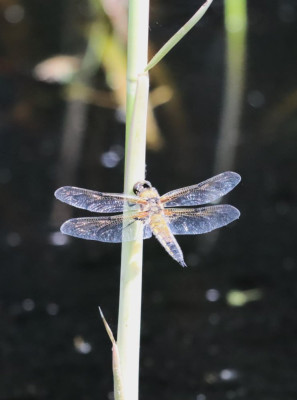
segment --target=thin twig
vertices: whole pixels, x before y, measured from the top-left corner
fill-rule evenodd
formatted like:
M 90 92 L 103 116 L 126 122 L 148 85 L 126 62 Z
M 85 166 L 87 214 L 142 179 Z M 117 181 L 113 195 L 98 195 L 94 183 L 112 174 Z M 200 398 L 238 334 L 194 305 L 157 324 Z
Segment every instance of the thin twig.
M 175 45 L 188 33 L 203 16 L 211 4 L 213 0 L 207 0 L 187 22 L 168 40 L 149 62 L 144 71 L 148 71 L 156 65 Z

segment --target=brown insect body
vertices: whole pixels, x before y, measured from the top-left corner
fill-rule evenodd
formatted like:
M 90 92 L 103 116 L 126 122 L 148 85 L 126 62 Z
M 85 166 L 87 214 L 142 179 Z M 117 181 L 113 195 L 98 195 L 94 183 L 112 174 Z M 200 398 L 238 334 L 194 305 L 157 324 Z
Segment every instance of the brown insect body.
M 173 258 L 179 263 L 183 266 L 186 266 L 184 260 L 182 251 L 175 237 L 172 233 L 167 223 L 165 213 L 164 205 L 162 204 L 160 196 L 156 188 L 152 187 L 151 183 L 147 181 L 137 182 L 134 186 L 134 192 L 140 197 L 146 199 L 147 204 L 140 204 L 140 212 L 145 212 L 148 218 L 148 222 L 154 235 L 161 244 L 169 254 Z

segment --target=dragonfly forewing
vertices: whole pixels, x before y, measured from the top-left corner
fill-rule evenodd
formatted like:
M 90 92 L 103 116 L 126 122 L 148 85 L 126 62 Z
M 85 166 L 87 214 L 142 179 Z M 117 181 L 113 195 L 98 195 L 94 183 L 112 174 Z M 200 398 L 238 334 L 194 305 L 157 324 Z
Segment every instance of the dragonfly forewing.
M 233 189 L 240 181 L 241 179 L 240 175 L 234 172 L 227 171 L 198 184 L 186 187 L 169 192 L 162 196 L 161 197 L 161 201 L 165 207 L 184 206 L 189 206 L 200 205 L 212 202 L 223 196 Z
M 65 186 L 58 189 L 55 193 L 56 198 L 63 202 L 64 202 L 78 208 L 85 209 L 94 212 L 103 213 L 122 212 L 126 208 L 133 209 L 137 209 L 138 205 L 144 203 L 144 200 L 136 196 L 130 196 L 122 194 L 110 193 L 105 193 L 74 187 L 69 186 Z

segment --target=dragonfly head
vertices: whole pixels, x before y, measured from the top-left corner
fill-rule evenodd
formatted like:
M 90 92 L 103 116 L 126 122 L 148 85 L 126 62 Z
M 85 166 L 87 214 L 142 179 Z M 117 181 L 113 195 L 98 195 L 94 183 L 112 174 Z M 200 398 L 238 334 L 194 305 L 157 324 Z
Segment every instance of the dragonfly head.
M 150 182 L 145 180 L 144 181 L 140 181 L 136 183 L 133 187 L 133 192 L 137 195 L 138 195 L 144 191 L 144 190 L 152 188 L 152 186 Z

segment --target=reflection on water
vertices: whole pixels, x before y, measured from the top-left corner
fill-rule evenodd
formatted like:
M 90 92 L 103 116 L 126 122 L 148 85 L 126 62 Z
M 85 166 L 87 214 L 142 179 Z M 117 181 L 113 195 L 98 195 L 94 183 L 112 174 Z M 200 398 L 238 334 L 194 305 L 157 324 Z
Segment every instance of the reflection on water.
M 24 9 L 21 5 L 17 4 L 13 4 L 8 6 L 7 6 L 4 11 L 4 17 L 6 20 L 8 22 L 12 24 L 16 24 L 22 21 L 24 17 L 25 13 L 25 11 Z
M 260 300 L 263 296 L 263 292 L 259 289 L 252 289 L 243 291 L 236 290 L 232 290 L 227 293 L 226 298 L 228 304 L 232 306 L 238 307 L 243 306 L 249 302 L 254 301 Z
M 35 306 L 35 304 L 34 300 L 27 298 L 29 299 L 24 299 L 22 303 L 22 306 L 24 310 L 25 311 L 29 312 L 34 310 Z
M 92 351 L 92 347 L 90 343 L 86 342 L 83 337 L 78 335 L 79 336 L 75 336 L 73 340 L 74 346 L 77 352 L 84 354 L 87 354 L 91 352 Z
M 123 159 L 124 155 L 124 149 L 122 146 L 118 145 L 113 145 L 110 150 L 102 154 L 100 158 L 101 163 L 104 167 L 109 168 L 115 168 L 122 159 Z
M 48 303 L 46 306 L 46 310 L 48 314 L 52 316 L 56 316 L 58 314 L 59 310 L 59 305 L 55 303 Z
M 216 289 L 209 289 L 208 291 L 207 289 L 206 295 L 206 299 L 211 302 L 213 302 L 217 301 L 220 297 L 220 292 Z
M 60 232 L 54 232 L 49 235 L 49 240 L 50 244 L 57 246 L 61 246 L 65 245 L 69 243 L 69 239 L 68 237 L 64 235 L 59 231 Z

